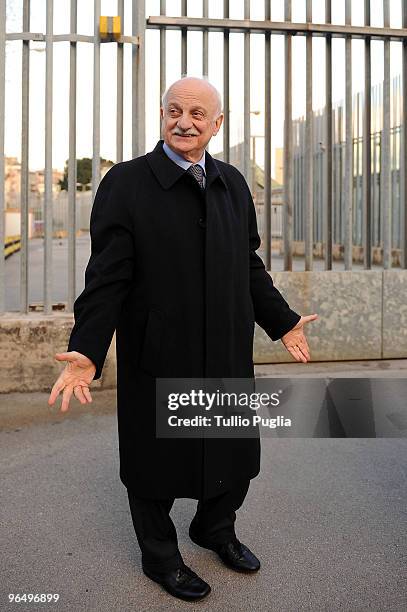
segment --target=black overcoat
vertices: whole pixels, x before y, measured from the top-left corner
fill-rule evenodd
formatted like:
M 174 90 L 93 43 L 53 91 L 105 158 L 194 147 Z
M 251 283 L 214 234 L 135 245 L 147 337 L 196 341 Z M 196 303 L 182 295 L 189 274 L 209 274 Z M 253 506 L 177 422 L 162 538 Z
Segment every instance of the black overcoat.
M 143 498 L 187 497 L 198 499 L 217 495 L 242 479 L 256 477 L 260 467 L 260 442 L 259 438 L 189 439 L 158 438 L 155 434 L 155 377 L 179 378 L 208 377 L 240 378 L 253 377 L 253 337 L 255 320 L 273 341 L 279 339 L 298 322 L 300 316 L 290 308 L 277 289 L 256 252 L 260 245 L 253 200 L 243 175 L 234 166 L 214 158 L 206 151 L 206 188 L 202 190 L 194 177 L 168 158 L 159 140 L 153 151 L 134 159 L 115 164 L 101 180 L 93 204 L 90 222 L 91 254 L 85 273 L 85 287 L 74 303 L 74 323 L 67 350 L 76 350 L 88 356 L 96 366 L 95 379 L 99 378 L 113 334 L 116 329 L 118 427 L 121 481 Z

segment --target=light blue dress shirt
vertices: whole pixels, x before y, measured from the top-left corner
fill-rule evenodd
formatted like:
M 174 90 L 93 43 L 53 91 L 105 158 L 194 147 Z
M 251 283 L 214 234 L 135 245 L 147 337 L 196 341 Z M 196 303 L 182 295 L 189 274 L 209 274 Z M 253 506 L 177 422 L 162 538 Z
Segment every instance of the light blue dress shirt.
M 163 145 L 163 149 L 169 158 L 180 166 L 186 170 L 192 165 L 194 165 L 193 163 L 187 160 L 180 155 L 174 151 L 164 142 Z M 202 167 L 204 172 L 203 177 L 204 188 L 206 183 L 205 164 L 205 149 L 201 159 L 197 163 Z

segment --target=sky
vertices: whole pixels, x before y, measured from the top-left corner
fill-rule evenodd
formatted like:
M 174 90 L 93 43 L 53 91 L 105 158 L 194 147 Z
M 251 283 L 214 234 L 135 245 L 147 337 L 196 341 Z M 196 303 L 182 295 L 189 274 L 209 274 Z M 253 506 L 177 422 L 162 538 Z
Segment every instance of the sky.
M 54 43 L 53 92 L 53 168 L 62 170 L 68 156 L 69 49 L 68 42 Z M 45 62 L 44 43 L 33 42 L 30 57 L 30 113 L 29 158 L 30 169 L 44 169 L 45 114 Z M 8 41 L 6 52 L 6 99 L 5 154 L 21 159 L 21 41 Z M 116 162 L 116 43 L 103 43 L 101 49 L 101 156 Z M 91 43 L 78 43 L 77 120 L 77 157 L 92 157 L 92 103 L 93 49 Z M 159 80 L 159 30 L 146 30 L 146 151 L 152 150 L 160 136 L 159 109 L 160 103 Z M 256 136 L 256 160 L 261 166 L 263 161 L 264 107 L 264 52 L 263 35 L 251 34 L 251 111 L 260 111 L 259 116 L 251 115 L 251 133 Z M 230 34 L 230 52 L 231 146 L 241 142 L 243 138 L 243 34 Z M 284 89 L 284 36 L 274 35 L 271 42 L 272 132 L 272 149 L 283 147 Z M 305 115 L 305 36 L 293 37 L 293 118 Z M 126 44 L 124 54 L 124 159 L 131 159 L 131 46 Z M 325 93 L 324 70 L 324 40 L 316 37 L 313 42 L 313 107 L 316 111 L 324 106 Z M 209 33 L 209 79 L 223 93 L 223 33 Z M 334 104 L 343 99 L 345 94 L 344 39 L 334 39 L 332 44 L 334 65 L 333 94 Z M 167 36 L 167 85 L 181 77 L 180 32 L 168 31 Z M 188 34 L 188 75 L 202 76 L 201 32 L 193 32 Z M 353 92 L 363 91 L 364 75 L 363 41 L 354 39 L 352 65 Z M 79 0 L 78 5 L 78 33 L 93 34 L 93 0 Z M 69 0 L 54 0 L 54 33 L 62 34 L 69 31 Z M 22 0 L 7 0 L 7 32 L 22 31 Z M 45 32 L 46 16 L 46 0 L 31 0 L 31 32 Z M 383 80 L 383 42 L 372 40 L 372 85 Z M 391 78 L 401 74 L 401 43 L 391 42 Z M 371 0 L 371 22 L 373 26 L 383 26 L 382 0 Z M 391 27 L 401 27 L 401 0 L 390 0 Z M 345 0 L 336 0 L 333 4 L 332 22 L 337 24 L 344 23 Z M 305 22 L 305 0 L 293 0 L 292 21 Z M 363 25 L 363 1 L 353 0 L 352 5 L 352 25 Z M 284 21 L 284 0 L 272 0 L 272 20 Z M 264 16 L 264 0 L 251 0 L 251 18 L 262 20 Z M 325 0 L 313 0 L 313 21 L 323 23 Z M 222 18 L 223 1 L 209 0 L 209 17 Z M 124 35 L 131 35 L 131 0 L 125 0 Z M 101 0 L 101 15 L 116 15 L 116 0 Z M 223 134 L 222 128 L 209 144 L 208 150 L 213 154 L 222 150 Z M 232 0 L 230 18 L 243 19 L 243 0 Z M 189 0 L 188 16 L 202 16 L 202 0 Z M 180 16 L 181 0 L 167 0 L 167 15 Z M 159 15 L 159 0 L 146 0 L 146 15 Z M 274 155 L 271 172 L 274 174 Z

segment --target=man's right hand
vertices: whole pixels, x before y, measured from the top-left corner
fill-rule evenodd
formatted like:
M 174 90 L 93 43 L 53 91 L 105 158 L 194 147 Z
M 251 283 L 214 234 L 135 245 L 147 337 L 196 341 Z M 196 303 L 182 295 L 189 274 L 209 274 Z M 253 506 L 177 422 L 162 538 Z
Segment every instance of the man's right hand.
M 64 361 L 68 362 L 65 368 L 56 381 L 51 391 L 48 401 L 48 405 L 53 405 L 60 392 L 63 391 L 62 396 L 61 412 L 67 411 L 69 407 L 69 402 L 73 392 L 78 400 L 83 404 L 92 402 L 89 386 L 94 377 L 96 370 L 94 363 L 86 356 L 76 351 L 71 351 L 67 352 L 54 354 L 57 361 Z

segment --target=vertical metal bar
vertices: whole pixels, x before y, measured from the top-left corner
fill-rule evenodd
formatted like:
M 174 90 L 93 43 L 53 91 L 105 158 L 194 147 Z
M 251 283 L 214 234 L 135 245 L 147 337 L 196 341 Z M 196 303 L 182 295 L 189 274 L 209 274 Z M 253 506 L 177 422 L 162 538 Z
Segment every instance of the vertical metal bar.
M 45 174 L 44 197 L 44 261 L 43 276 L 44 298 L 44 313 L 49 315 L 52 311 L 52 243 L 53 221 L 53 198 L 52 175 L 52 102 L 53 76 L 53 43 L 52 39 L 53 31 L 53 0 L 47 0 L 46 7 L 46 66 L 45 89 Z
M 301 115 L 298 119 L 298 163 L 297 165 L 298 175 L 295 175 L 295 167 L 293 164 L 293 198 L 292 202 L 293 218 L 293 240 L 304 242 L 303 211 L 303 188 L 304 166 L 304 133 L 305 117 Z M 295 196 L 295 186 L 297 183 L 297 193 Z M 295 124 L 293 120 L 293 129 Z
M 381 201 L 383 212 L 383 267 L 387 269 L 392 267 L 391 228 L 391 195 L 390 191 L 391 181 L 390 154 L 390 41 L 387 37 L 383 42 L 384 48 L 384 63 L 383 67 L 384 71 L 383 90 L 383 118 L 381 168 Z M 384 27 L 390 27 L 390 15 L 389 0 L 383 0 L 383 9 Z
M 76 71 L 77 69 L 77 43 L 71 40 L 70 45 L 69 84 L 69 148 L 68 171 L 68 281 L 68 289 L 67 310 L 72 311 L 76 293 L 76 211 L 77 177 L 76 142 L 76 133 L 77 79 Z M 70 9 L 70 33 L 77 33 L 77 0 L 71 0 Z
M 322 133 L 321 152 L 321 177 L 320 177 L 322 200 L 321 199 L 320 218 L 320 228 L 321 244 L 325 245 L 325 235 L 324 220 L 326 216 L 327 187 L 326 181 L 327 171 L 326 147 L 327 133 L 327 122 L 326 117 L 327 109 L 325 104 L 325 109 L 322 109 L 321 118 L 321 129 Z
M 124 102 L 123 102 L 124 54 L 124 47 L 123 43 L 117 43 L 117 82 L 116 86 L 117 96 L 116 134 L 116 162 L 121 162 L 123 159 L 123 108 Z M 118 0 L 117 5 L 117 12 L 120 19 L 122 36 L 124 32 L 124 0 Z
M 100 35 L 99 28 L 101 0 L 94 0 L 94 51 L 93 74 L 93 145 L 92 168 L 92 201 L 95 197 L 97 188 L 100 181 Z
M 223 70 L 223 107 L 224 111 L 223 130 L 223 160 L 229 164 L 230 159 L 230 95 L 229 91 L 230 85 L 229 67 L 230 63 L 229 50 L 229 30 L 225 29 L 224 34 Z M 225 19 L 229 19 L 229 0 L 224 0 L 223 7 L 223 14 Z
M 306 34 L 306 148 L 305 169 L 306 175 L 305 179 L 306 183 L 305 190 L 305 207 L 306 211 L 305 222 L 305 270 L 310 271 L 313 265 L 313 121 L 312 98 L 312 34 Z M 312 0 L 306 0 L 306 19 L 307 23 L 312 22 Z
M 250 32 L 246 31 L 243 33 L 244 39 L 244 131 L 243 154 L 243 172 L 247 182 L 250 184 L 250 136 L 251 130 L 250 99 Z M 250 19 L 250 0 L 244 0 L 244 19 Z
M 345 100 L 346 111 L 345 124 L 345 169 L 344 192 L 344 220 L 345 224 L 344 229 L 344 257 L 345 269 L 350 270 L 352 266 L 353 255 L 352 250 L 352 222 L 353 200 L 353 144 L 352 121 L 352 38 L 348 34 L 345 38 Z M 345 9 L 345 21 L 346 25 L 351 25 L 351 0 L 346 0 Z
M 355 231 L 356 241 L 358 245 L 360 244 L 359 237 L 359 220 L 360 200 L 359 196 L 360 188 L 360 182 L 359 178 L 360 174 L 360 165 L 359 161 L 360 157 L 360 139 L 359 135 L 360 131 L 360 92 L 357 92 L 356 99 L 356 140 L 355 144 L 356 152 L 355 177 L 355 198 L 356 204 L 355 208 L 356 212 L 355 219 Z
M 344 147 L 343 138 L 343 126 L 344 122 L 343 120 L 344 108 L 342 104 L 338 109 L 338 132 L 339 136 L 338 141 L 338 201 L 337 214 L 338 242 L 343 245 L 344 241 L 343 224 L 343 206 L 344 196 L 342 188 L 343 176 L 344 171 L 343 166 L 343 151 Z
M 166 88 L 166 28 L 161 26 L 160 31 L 160 95 L 162 96 Z M 160 0 L 160 15 L 166 15 L 166 0 Z
M 382 158 L 383 154 L 383 99 L 383 80 L 378 86 L 378 106 L 377 110 L 378 114 L 378 123 L 379 127 L 378 136 L 378 157 L 379 161 L 378 168 L 378 185 L 379 183 L 378 194 L 379 203 L 378 210 L 378 217 L 379 221 L 378 226 L 379 229 L 378 234 L 378 245 L 381 249 L 383 246 L 383 211 L 384 209 L 382 200 L 383 190 L 381 185 L 383 164 Z
M 324 132 L 323 128 L 324 124 L 323 117 L 323 112 L 321 109 L 318 114 L 318 131 L 317 152 L 318 166 L 317 164 L 318 173 L 317 178 L 318 196 L 318 205 L 314 213 L 316 228 L 316 238 L 322 245 L 323 237 L 321 229 L 321 224 L 323 215 L 324 191 L 324 184 L 323 163 L 324 163 L 322 146 L 324 141 Z
M 400 177 L 400 204 L 402 207 L 402 217 L 401 266 L 403 269 L 407 269 L 407 41 L 405 38 L 402 43 L 402 97 L 400 133 L 401 141 Z M 407 28 L 407 0 L 402 0 L 402 24 L 403 28 Z
M 293 209 L 293 221 L 296 231 L 294 235 L 294 239 L 296 239 L 296 234 L 298 231 L 298 187 L 299 165 L 299 149 L 298 145 L 299 141 L 299 127 L 300 121 L 298 119 L 293 121 L 293 174 L 294 178 L 293 191 L 293 200 L 294 204 Z
M 6 4 L 0 1 L 0 245 L 1 253 L 4 254 L 5 240 L 5 161 L 4 154 L 5 126 L 5 62 L 6 40 Z M 3 254 L 0 258 L 0 314 L 4 313 L 6 308 L 5 299 L 5 259 Z
M 20 271 L 20 309 L 21 313 L 27 313 L 29 308 L 28 305 L 28 219 L 29 197 L 29 72 L 30 42 L 27 40 L 23 40 L 22 45 L 22 115 L 21 128 L 22 132 L 21 139 L 21 203 L 20 208 L 21 230 Z M 23 32 L 30 32 L 30 0 L 24 0 L 23 5 Z
M 335 214 L 333 227 L 334 233 L 333 243 L 341 244 L 340 218 L 339 213 L 341 204 L 341 200 L 340 198 L 342 181 L 340 163 L 340 142 L 341 140 L 339 127 L 340 125 L 340 106 L 337 106 L 335 110 L 335 140 L 334 159 L 335 169 L 334 173 L 335 187 L 335 207 L 334 212 Z
M 294 230 L 298 241 L 302 241 L 305 245 L 304 226 L 304 175 L 305 153 L 305 116 L 301 116 L 299 121 L 300 131 L 300 164 L 299 168 L 300 172 L 299 177 L 299 190 L 298 209 L 299 227 Z M 292 203 L 292 211 L 294 211 L 294 196 L 293 194 Z M 294 187 L 294 173 L 292 169 L 293 185 Z M 293 226 L 293 222 L 291 222 L 291 226 Z
M 337 197 L 336 220 L 335 225 L 336 237 L 336 241 L 342 260 L 344 238 L 343 237 L 343 228 L 342 224 L 343 208 L 343 128 L 344 106 L 343 104 L 337 107 L 338 114 L 337 118 L 338 126 L 338 134 L 341 134 L 340 140 L 338 140 L 337 149 Z
M 332 36 L 328 33 L 325 38 L 325 93 L 326 101 L 325 105 L 326 111 L 326 176 L 325 174 L 326 188 L 325 225 L 324 224 L 325 262 L 325 270 L 332 270 L 332 221 L 333 199 L 332 168 L 333 149 L 332 144 Z M 332 0 L 326 0 L 325 5 L 325 22 L 329 24 L 332 19 Z
M 377 136 L 378 132 L 377 117 L 377 86 L 374 86 L 372 90 L 373 110 L 372 122 L 373 132 L 373 181 L 371 204 L 372 214 L 371 212 L 372 230 L 372 245 L 377 246 L 376 234 L 377 230 L 377 212 L 378 208 L 377 187 Z
M 187 28 L 182 27 L 181 30 L 181 72 L 182 76 L 187 75 L 187 37 L 188 35 Z M 181 15 L 187 17 L 187 0 L 181 0 Z
M 132 30 L 133 36 L 138 36 L 138 45 L 132 45 L 132 154 L 133 158 L 143 155 L 145 152 L 145 31 L 146 27 L 145 10 L 145 0 L 133 0 L 132 5 Z
M 371 269 L 372 239 L 372 201 L 371 184 L 372 180 L 371 169 L 371 110 L 371 39 L 369 35 L 364 38 L 364 91 L 363 154 L 362 202 L 363 218 L 363 236 L 362 241 L 364 256 L 364 269 Z M 365 25 L 370 27 L 370 0 L 364 0 Z
M 319 111 L 316 110 L 313 122 L 313 136 L 312 147 L 313 165 L 312 188 L 315 199 L 312 216 L 313 232 L 313 241 L 318 242 L 318 223 L 317 221 L 318 217 L 320 194 L 318 175 L 319 173 L 319 149 L 318 144 L 320 136 L 319 131 L 320 124 L 319 123 Z
M 208 71 L 208 30 L 204 28 L 202 36 L 203 54 L 203 63 L 202 70 L 204 76 L 208 76 L 209 72 Z M 208 18 L 208 0 L 203 0 L 203 18 Z
M 403 232 L 402 228 L 403 224 L 403 215 L 402 186 L 402 117 L 401 113 L 402 105 L 402 77 L 400 73 L 397 79 L 397 118 L 396 122 L 397 128 L 396 166 L 395 171 L 397 178 L 397 196 L 398 200 L 397 221 L 397 245 L 400 250 L 400 267 L 402 267 L 402 250 Z
M 397 248 L 397 230 L 396 188 L 396 128 L 397 98 L 397 78 L 392 80 L 393 100 L 392 108 L 393 110 L 392 114 L 393 120 L 390 129 L 391 157 L 390 155 L 390 175 L 391 179 L 390 183 L 390 207 L 392 218 L 391 224 L 392 230 L 392 235 L 394 238 L 391 243 L 392 247 Z
M 264 132 L 265 136 L 264 141 L 264 202 L 263 206 L 264 216 L 264 234 L 265 264 L 266 270 L 271 270 L 271 169 L 271 33 L 266 31 L 265 36 L 265 107 Z M 270 0 L 265 0 L 265 20 L 270 21 L 271 17 Z
M 292 149 L 293 149 L 292 138 L 292 36 L 291 32 L 284 35 L 285 43 L 284 57 L 285 71 L 285 105 L 284 128 L 284 199 L 283 222 L 284 262 L 284 270 L 292 270 L 292 257 L 293 209 L 293 168 Z M 291 21 L 292 9 L 292 5 L 291 0 L 285 0 L 284 13 L 284 21 Z

